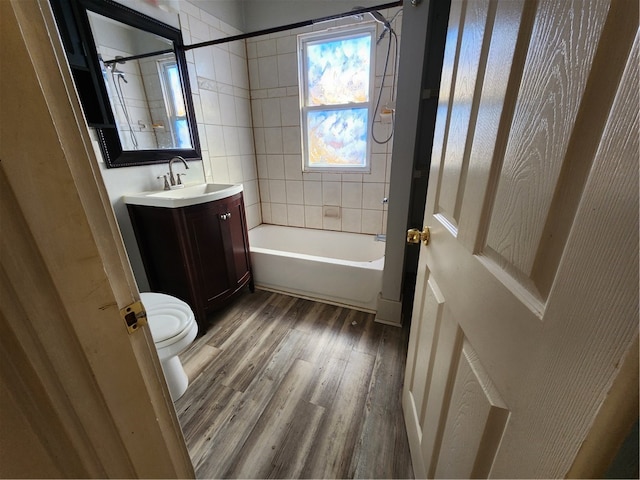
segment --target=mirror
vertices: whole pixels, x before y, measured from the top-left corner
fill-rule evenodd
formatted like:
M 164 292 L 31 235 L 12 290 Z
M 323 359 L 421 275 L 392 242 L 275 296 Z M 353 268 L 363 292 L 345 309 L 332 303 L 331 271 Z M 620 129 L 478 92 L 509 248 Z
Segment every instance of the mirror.
M 89 125 L 96 128 L 107 167 L 129 166 L 165 162 L 178 155 L 188 160 L 200 159 L 200 149 L 186 67 L 181 34 L 179 30 L 110 0 L 52 0 L 58 26 L 62 19 L 65 23 L 61 33 Z

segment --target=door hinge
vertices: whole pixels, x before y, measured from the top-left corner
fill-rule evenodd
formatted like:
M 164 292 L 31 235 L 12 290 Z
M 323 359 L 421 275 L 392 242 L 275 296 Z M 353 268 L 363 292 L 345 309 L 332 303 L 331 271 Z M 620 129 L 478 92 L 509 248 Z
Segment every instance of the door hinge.
M 147 314 L 141 301 L 137 301 L 121 309 L 120 313 L 126 325 L 129 334 L 132 334 L 142 326 L 147 324 Z

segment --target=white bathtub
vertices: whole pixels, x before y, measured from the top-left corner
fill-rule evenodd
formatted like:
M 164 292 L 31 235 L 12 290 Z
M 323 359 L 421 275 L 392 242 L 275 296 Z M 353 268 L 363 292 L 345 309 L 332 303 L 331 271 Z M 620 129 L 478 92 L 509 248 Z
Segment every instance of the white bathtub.
M 384 243 L 375 241 L 373 235 L 368 235 L 262 224 L 249 231 L 249 239 L 254 279 L 256 286 L 263 289 L 286 293 L 296 296 L 375 313 L 377 298 L 382 286 L 382 274 L 384 263 Z

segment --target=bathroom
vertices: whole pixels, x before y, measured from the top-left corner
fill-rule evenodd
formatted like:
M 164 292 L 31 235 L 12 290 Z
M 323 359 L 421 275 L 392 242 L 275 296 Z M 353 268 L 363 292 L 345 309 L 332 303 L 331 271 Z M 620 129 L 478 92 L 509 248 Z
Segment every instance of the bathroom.
M 371 312 L 377 312 L 382 281 L 393 141 L 393 116 L 402 19 L 401 6 L 381 10 L 382 20 L 366 13 L 234 41 L 188 49 L 192 45 L 242 34 L 240 30 L 199 7 L 207 4 L 165 1 L 155 8 L 144 2 L 133 2 L 134 7 L 169 24 L 179 25 L 186 47 L 186 59 L 202 159 L 188 162 L 188 170 L 179 162 L 172 166 L 186 185 L 194 183 L 242 184 L 246 223 L 250 233 L 253 266 L 259 287 L 362 309 Z M 376 26 L 374 99 L 377 113 L 372 127 L 375 141 L 370 140 L 370 166 L 362 173 L 303 172 L 299 100 L 297 38 L 299 34 L 362 24 Z M 275 238 L 275 243 L 290 237 L 289 233 L 263 233 L 264 224 L 306 229 L 308 240 L 300 240 L 298 244 L 320 243 L 311 232 L 325 235 L 333 231 L 339 235 L 338 258 L 348 249 L 348 241 L 360 252 L 365 244 L 372 251 L 352 269 L 342 266 L 329 270 L 324 279 L 312 281 L 311 277 L 302 273 L 283 280 L 280 273 L 274 276 L 272 265 L 285 265 L 279 253 L 261 243 L 265 237 Z M 119 224 L 130 261 L 140 290 L 149 291 L 149 284 L 123 196 L 139 192 L 162 190 L 167 163 L 109 168 L 95 136 L 94 148 L 100 163 L 100 170 Z M 299 23 L 299 19 L 281 7 L 280 18 L 268 19 L 264 4 L 245 6 L 246 13 L 238 12 L 240 1 L 235 11 L 224 11 L 222 16 L 237 24 L 239 16 L 244 18 L 245 30 L 256 31 L 267 27 Z M 137 82 L 127 82 L 136 72 L 124 62 L 109 63 L 104 70 L 111 92 L 134 96 Z M 126 132 L 121 135 L 123 145 L 145 141 L 146 135 L 157 129 L 147 117 L 133 109 Z M 103 45 L 99 49 L 104 59 L 126 56 L 127 51 Z M 324 18 L 337 13 L 324 6 L 300 15 Z M 326 281 L 327 276 L 363 278 L 338 286 Z M 280 272 L 290 271 L 302 260 L 293 257 Z M 299 269 L 327 269 L 322 263 L 299 265 Z M 336 10 L 342 13 L 356 7 L 345 1 Z M 302 276 L 310 283 L 302 288 L 296 279 Z M 394 35 L 386 34 L 386 18 Z M 122 115 L 121 105 L 115 105 L 114 110 Z M 352 288 L 367 281 L 368 287 Z M 105 34 L 102 38 L 115 38 L 119 36 Z M 389 323 L 400 323 L 396 315 Z M 367 235 L 365 241 L 355 234 Z
M 294 286 L 299 288 L 303 278 L 321 276 L 333 291 L 321 300 L 374 313 L 381 286 L 385 242 L 379 238 L 386 233 L 387 205 L 384 201 L 389 195 L 393 124 L 377 121 L 373 127 L 378 142 L 371 142 L 371 165 L 369 171 L 353 173 L 302 173 L 298 87 L 297 34 L 354 24 L 379 25 L 374 37 L 380 38 L 376 51 L 376 100 L 386 72 L 379 104 L 386 108 L 392 105 L 396 80 L 401 19 L 401 8 L 381 10 L 380 15 L 388 19 L 394 38 L 373 16 L 365 15 L 320 23 L 313 27 L 305 27 L 186 51 L 186 57 L 203 161 L 176 162 L 113 168 L 103 159 L 99 166 L 148 315 L 156 316 L 154 298 L 148 292 L 153 289 L 148 281 L 125 199 L 144 191 L 162 191 L 169 168 L 173 177 L 180 176 L 187 189 L 191 183 L 242 184 L 246 219 L 252 246 L 264 238 L 253 238 L 251 231 L 264 224 L 305 228 L 303 233 L 311 233 L 319 244 L 326 246 L 325 235 L 337 233 L 353 239 L 352 254 L 361 254 L 363 247 L 357 235 L 364 234 L 377 253 L 372 259 L 356 259 L 343 265 L 321 262 L 314 266 L 302 265 Z M 181 29 L 185 44 L 190 45 L 241 33 L 187 2 L 179 2 Z M 294 294 L 298 297 L 319 299 L 313 285 L 300 289 L 282 288 L 273 274 L 291 273 L 301 259 L 285 260 L 294 263 L 284 266 L 279 256 L 260 248 L 251 252 L 257 287 Z M 133 96 L 132 86 L 138 84 L 135 71 L 125 61 L 109 62 L 104 70 L 110 91 L 124 97 Z M 134 108 L 126 112 L 117 98 L 113 107 L 118 113 L 128 113 L 122 121 L 130 130 L 121 136 L 123 145 L 145 144 L 153 126 L 147 117 L 138 118 Z M 177 401 L 189 390 L 184 375 L 176 374 L 175 355 L 168 362 L 158 347 L 171 395 Z M 100 44 L 99 50 L 105 62 L 130 55 L 124 48 Z M 178 246 L 164 258 L 179 263 Z M 198 320 L 203 344 L 209 326 Z M 189 417 L 176 403 L 181 422 L 187 422 Z M 102 147 L 94 137 L 94 149 L 99 160 Z M 354 325 L 369 325 L 360 317 L 354 317 Z M 199 376 L 187 364 L 190 381 Z M 341 295 L 350 288 L 355 292 L 345 299 Z M 246 330 L 253 324 L 248 321 L 245 331 L 249 339 L 255 334 Z M 116 34 L 104 34 L 105 38 L 121 38 Z M 380 335 L 381 327 L 367 327 Z M 347 251 L 347 245 L 341 240 L 341 251 Z M 288 237 L 274 240 L 283 245 Z M 164 15 L 163 11 L 151 11 L 158 16 Z M 216 316 L 216 325 L 224 320 Z M 184 340 L 193 341 L 191 333 Z M 198 389 L 201 381 L 191 387 Z M 245 297 L 242 304 L 251 302 Z M 203 315 L 194 307 L 197 316 Z M 196 456 L 198 449 L 189 452 Z

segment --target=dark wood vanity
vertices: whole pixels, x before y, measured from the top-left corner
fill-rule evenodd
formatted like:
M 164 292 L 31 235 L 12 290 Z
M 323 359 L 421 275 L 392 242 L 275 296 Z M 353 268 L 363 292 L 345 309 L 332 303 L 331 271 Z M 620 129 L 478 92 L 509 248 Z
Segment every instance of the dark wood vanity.
M 150 286 L 152 291 L 170 294 L 187 302 L 193 308 L 201 335 L 207 330 L 207 314 L 226 304 L 246 285 L 253 291 L 253 282 L 243 196 L 242 192 L 214 201 L 174 208 L 129 204 L 127 206 Z

